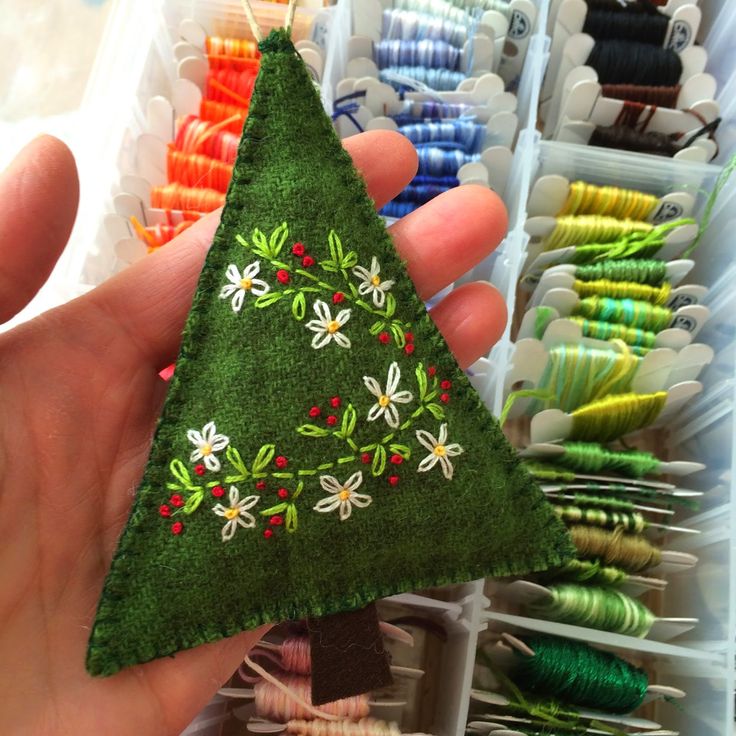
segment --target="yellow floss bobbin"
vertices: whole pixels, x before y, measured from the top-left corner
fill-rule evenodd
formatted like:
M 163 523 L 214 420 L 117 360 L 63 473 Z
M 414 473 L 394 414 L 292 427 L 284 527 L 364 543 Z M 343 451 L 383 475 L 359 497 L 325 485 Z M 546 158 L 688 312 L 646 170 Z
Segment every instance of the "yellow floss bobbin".
M 605 215 L 621 219 L 646 220 L 656 208 L 659 200 L 656 196 L 638 191 L 610 186 L 598 186 L 582 181 L 575 181 L 570 184 L 568 198 L 558 215 Z

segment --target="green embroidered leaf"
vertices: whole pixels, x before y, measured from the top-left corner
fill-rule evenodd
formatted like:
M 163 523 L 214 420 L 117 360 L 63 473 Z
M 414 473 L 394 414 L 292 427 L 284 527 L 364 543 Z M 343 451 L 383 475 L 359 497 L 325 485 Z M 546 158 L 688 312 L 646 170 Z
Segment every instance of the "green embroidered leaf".
M 260 514 L 264 516 L 269 515 L 278 514 L 282 512 L 287 509 L 288 503 L 281 503 L 271 507 L 267 509 L 260 512 Z
M 396 302 L 395 297 L 391 294 L 387 292 L 386 297 L 385 313 L 387 318 L 391 318 L 394 314 L 396 310 Z
M 297 511 L 296 507 L 293 503 L 289 504 L 286 510 L 285 521 L 285 525 L 287 532 L 292 533 L 296 531 L 298 526 L 297 521 Z
M 304 292 L 298 292 L 293 299 L 291 307 L 292 313 L 296 320 L 300 321 L 304 319 L 306 311 L 306 302 Z
M 202 501 L 204 497 L 204 492 L 200 490 L 191 495 L 187 500 L 182 510 L 186 514 L 190 514 L 197 510 Z
M 324 260 L 319 263 L 320 267 L 324 270 L 333 273 L 339 272 L 339 268 L 337 264 L 334 260 Z
M 350 250 L 344 257 L 340 263 L 341 268 L 347 270 L 351 269 L 357 265 L 358 261 L 358 256 L 356 252 Z
M 266 468 L 271 461 L 275 453 L 275 445 L 271 444 L 265 444 L 259 450 L 255 459 L 254 459 L 252 467 L 253 473 L 259 472 Z
M 285 222 L 275 229 L 271 235 L 269 244 L 270 254 L 270 258 L 276 258 L 279 254 L 288 236 L 288 226 Z
M 426 372 L 422 363 L 419 363 L 415 370 L 419 391 L 419 400 L 423 401 L 426 395 L 428 385 L 427 380 L 427 376 Z
M 341 433 L 344 438 L 351 437 L 355 429 L 357 418 L 357 414 L 352 404 L 349 403 L 343 414 L 341 426 Z
M 400 455 L 404 460 L 410 459 L 411 455 L 411 450 L 408 446 L 395 443 L 389 444 L 389 452 Z
M 248 242 L 239 234 L 238 233 L 235 237 L 236 241 L 245 248 L 250 249 L 250 246 Z
M 337 235 L 334 230 L 331 230 L 328 236 L 328 245 L 331 257 L 336 264 L 341 264 L 344 258 L 342 244 L 339 237 Z
M 266 237 L 263 232 L 258 229 L 255 229 L 252 236 L 253 242 L 252 251 L 257 254 L 265 258 L 270 258 L 270 251 Z
M 357 299 L 359 295 L 359 291 L 357 287 L 352 283 L 349 283 L 349 288 L 354 299 Z
M 379 476 L 384 472 L 386 463 L 386 451 L 383 445 L 378 445 L 375 452 L 373 459 L 371 471 L 373 476 Z
M 238 470 L 242 477 L 248 477 L 250 474 L 238 450 L 232 446 L 228 446 L 226 453 L 226 457 L 230 464 L 237 470 Z
M 254 305 L 257 308 L 262 308 L 267 307 L 277 302 L 283 297 L 283 293 L 275 291 L 271 291 L 267 293 L 260 296 L 255 300 Z
M 300 480 L 297 485 L 297 489 L 296 490 L 293 494 L 292 496 L 292 500 L 296 500 L 302 492 L 304 488 L 304 483 Z
M 328 430 L 319 426 L 310 424 L 305 424 L 297 428 L 297 432 L 302 435 L 308 437 L 324 437 L 328 436 L 332 433 Z
M 394 337 L 394 339 L 398 347 L 403 349 L 406 343 L 405 336 L 404 332 L 399 323 L 393 322 L 390 327 L 390 329 Z
M 191 490 L 198 490 L 202 487 L 193 484 L 189 472 L 183 462 L 178 459 L 173 459 L 170 464 L 170 471 L 179 482 L 184 489 Z M 176 488 L 171 488 L 174 490 L 179 490 Z
M 379 334 L 383 329 L 385 325 L 385 321 L 379 320 L 372 325 L 369 329 L 370 334 L 375 336 Z
M 440 420 L 445 419 L 445 413 L 443 408 L 439 405 L 435 403 L 429 403 L 426 408 L 432 415 L 435 419 Z

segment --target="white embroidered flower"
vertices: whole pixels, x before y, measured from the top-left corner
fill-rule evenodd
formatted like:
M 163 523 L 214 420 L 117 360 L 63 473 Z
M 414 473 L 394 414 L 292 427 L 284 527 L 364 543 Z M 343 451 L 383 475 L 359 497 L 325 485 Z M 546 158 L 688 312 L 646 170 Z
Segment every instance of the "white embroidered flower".
M 418 467 L 418 472 L 425 472 L 431 469 L 439 462 L 444 476 L 451 481 L 453 474 L 453 466 L 449 458 L 461 454 L 463 451 L 459 444 L 447 444 L 447 424 L 443 423 L 440 427 L 439 438 L 437 439 L 427 431 L 423 430 L 416 431 L 416 436 L 418 440 L 424 447 L 430 451 L 430 454 L 421 461 Z
M 312 348 L 319 349 L 327 345 L 333 340 L 341 347 L 350 349 L 351 345 L 351 340 L 340 331 L 350 318 L 351 310 L 345 309 L 339 312 L 333 319 L 329 306 L 323 301 L 317 300 L 313 307 L 318 319 L 309 321 L 305 326 L 310 330 L 316 333 L 311 342 Z
M 344 521 L 350 517 L 353 505 L 359 508 L 366 508 L 372 501 L 371 496 L 354 492 L 362 483 L 363 478 L 362 471 L 357 471 L 342 485 L 334 476 L 324 475 L 320 477 L 320 486 L 331 495 L 321 500 L 315 505 L 314 510 L 323 513 L 327 513 L 339 508 L 340 521 Z
M 215 472 L 219 471 L 221 467 L 220 462 L 215 453 L 222 451 L 229 443 L 229 438 L 223 435 L 217 434 L 216 427 L 214 422 L 209 422 L 204 427 L 202 431 L 190 430 L 187 433 L 187 439 L 194 444 L 196 448 L 190 455 L 190 461 L 193 462 L 203 459 L 205 465 L 208 470 Z
M 254 495 L 245 497 L 241 500 L 239 496 L 239 491 L 235 486 L 231 486 L 229 493 L 229 507 L 218 503 L 212 509 L 216 515 L 223 517 L 228 520 L 222 528 L 222 538 L 223 542 L 230 541 L 233 537 L 238 527 L 249 528 L 255 527 L 256 522 L 254 516 L 247 511 L 259 502 L 259 496 Z
M 353 267 L 353 274 L 362 280 L 358 290 L 361 295 L 371 295 L 375 306 L 380 308 L 384 306 L 386 292 L 389 291 L 394 284 L 394 280 L 382 280 L 380 277 L 380 266 L 375 255 L 372 259 L 370 270 L 359 266 Z
M 222 300 L 232 297 L 232 308 L 235 313 L 239 312 L 243 305 L 246 293 L 251 292 L 256 296 L 261 296 L 269 291 L 270 287 L 265 281 L 255 278 L 260 272 L 260 262 L 256 261 L 245 267 L 241 274 L 236 264 L 230 264 L 225 271 L 229 283 L 224 285 L 219 295 Z
M 413 397 L 409 391 L 397 391 L 400 378 L 400 370 L 397 363 L 393 362 L 389 369 L 385 393 L 377 380 L 368 376 L 363 377 L 364 382 L 369 391 L 377 398 L 377 402 L 371 407 L 367 417 L 368 421 L 374 421 L 383 415 L 391 428 L 398 428 L 400 419 L 396 404 L 407 403 L 411 401 Z

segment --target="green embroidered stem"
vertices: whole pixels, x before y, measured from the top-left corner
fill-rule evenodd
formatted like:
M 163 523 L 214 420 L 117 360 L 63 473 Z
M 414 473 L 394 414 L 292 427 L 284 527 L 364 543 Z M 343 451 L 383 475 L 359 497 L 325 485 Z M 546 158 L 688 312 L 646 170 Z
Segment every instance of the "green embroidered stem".
M 288 264 L 271 257 L 259 249 L 253 248 L 239 233 L 235 239 L 244 247 L 256 255 L 268 261 L 272 267 L 302 276 L 314 282 L 321 291 L 333 294 L 337 292 L 343 293 L 345 300 L 351 302 L 367 312 L 384 320 L 390 320 L 393 315 L 395 303 L 392 299 L 387 302 L 394 308 L 383 311 L 375 309 L 369 304 L 357 296 L 354 287 L 350 289 L 350 294 L 343 292 L 341 288 L 322 280 L 313 274 L 301 268 L 295 269 Z M 272 298 L 259 302 L 264 306 L 268 306 L 278 300 L 282 295 L 293 293 L 293 288 L 288 290 L 264 295 Z M 299 287 L 300 291 L 316 292 L 315 288 Z M 403 327 L 403 323 L 397 320 L 397 324 Z M 277 293 L 279 297 L 274 298 Z

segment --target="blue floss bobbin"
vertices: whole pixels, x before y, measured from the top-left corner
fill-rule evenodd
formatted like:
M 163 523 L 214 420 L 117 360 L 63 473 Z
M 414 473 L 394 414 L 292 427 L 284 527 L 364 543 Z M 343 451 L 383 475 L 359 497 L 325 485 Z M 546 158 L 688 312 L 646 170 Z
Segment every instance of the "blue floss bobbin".
M 446 42 L 461 49 L 468 36 L 467 26 L 443 19 L 405 10 L 388 9 L 383 12 L 382 23 L 382 39 L 421 40 L 427 39 Z
M 461 53 L 460 49 L 446 42 L 429 39 L 419 40 L 395 40 L 387 39 L 374 44 L 374 60 L 380 69 L 395 67 L 412 67 L 417 66 L 431 68 L 441 68 L 458 72 L 460 68 Z
M 478 153 L 482 150 L 486 136 L 486 126 L 469 120 L 451 120 L 439 122 L 424 122 L 399 126 L 399 131 L 407 137 L 410 141 L 416 145 L 436 142 L 457 144 L 466 154 Z
M 389 84 L 399 92 L 407 92 L 421 90 L 422 87 L 435 91 L 454 91 L 467 76 L 462 72 L 449 70 L 441 68 L 427 68 L 419 66 L 400 66 L 381 69 L 379 76 L 381 81 Z

